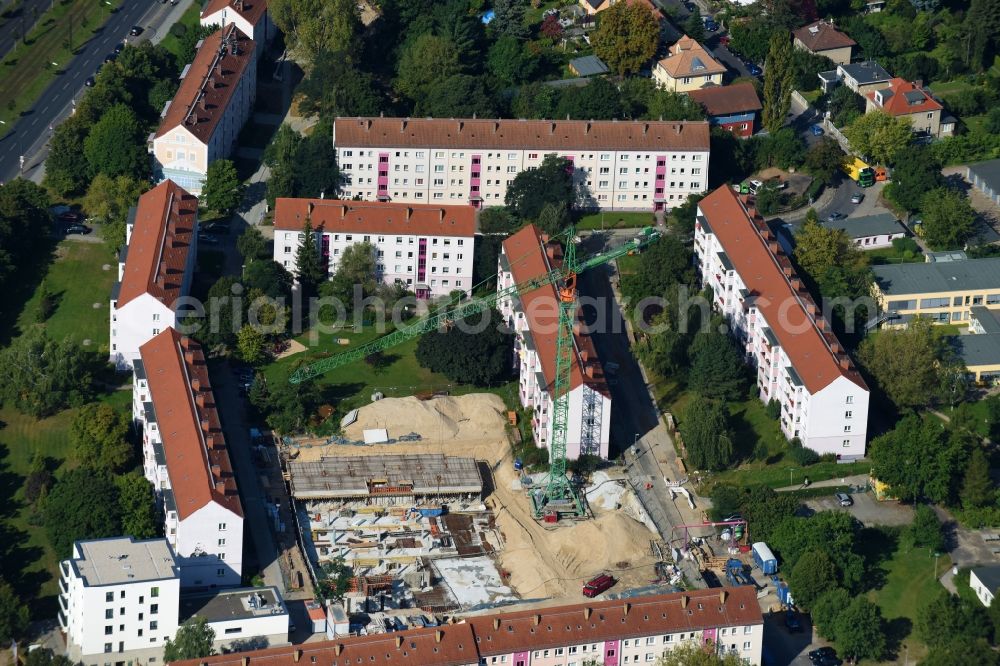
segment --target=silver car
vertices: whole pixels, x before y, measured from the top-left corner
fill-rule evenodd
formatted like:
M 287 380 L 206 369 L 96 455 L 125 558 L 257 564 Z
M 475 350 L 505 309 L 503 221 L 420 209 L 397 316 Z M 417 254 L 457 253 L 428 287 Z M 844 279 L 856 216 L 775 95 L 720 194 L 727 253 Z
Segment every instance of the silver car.
M 850 495 L 840 492 L 842 493 L 836 493 L 835 496 L 840 506 L 844 507 L 848 507 L 852 506 L 854 502 Z

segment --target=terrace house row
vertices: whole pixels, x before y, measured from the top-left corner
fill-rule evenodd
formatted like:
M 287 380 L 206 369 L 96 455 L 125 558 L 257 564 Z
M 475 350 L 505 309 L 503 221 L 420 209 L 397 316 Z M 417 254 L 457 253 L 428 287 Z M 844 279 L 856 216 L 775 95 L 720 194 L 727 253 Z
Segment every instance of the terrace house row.
M 709 128 L 706 122 L 609 121 L 369 118 L 336 118 L 333 129 L 333 144 L 343 180 L 341 195 L 345 198 L 411 203 L 468 204 L 478 207 L 502 205 L 509 185 L 519 172 L 538 167 L 552 153 L 569 161 L 577 191 L 577 207 L 592 209 L 635 210 L 666 210 L 684 202 L 688 196 L 706 190 L 709 161 Z

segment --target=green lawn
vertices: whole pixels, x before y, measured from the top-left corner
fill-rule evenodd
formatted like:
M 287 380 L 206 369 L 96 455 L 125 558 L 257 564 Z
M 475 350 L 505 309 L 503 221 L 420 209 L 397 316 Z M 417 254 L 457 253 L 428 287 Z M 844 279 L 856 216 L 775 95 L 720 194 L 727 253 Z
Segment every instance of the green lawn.
M 110 10 L 119 7 L 123 0 L 107 0 L 111 6 L 92 0 L 61 0 L 52 4 L 52 9 L 39 18 L 34 29 L 29 32 L 24 43 L 20 43 L 0 63 L 0 118 L 5 124 L 3 134 L 10 130 L 14 120 L 34 103 L 53 79 L 61 74 L 73 56 L 73 51 L 81 46 L 110 16 Z
M 925 258 L 922 252 L 908 252 L 900 253 L 894 248 L 882 248 L 878 249 L 866 251 L 865 254 L 873 265 L 877 265 L 895 263 L 923 263 Z
M 655 225 L 655 218 L 651 212 L 611 212 L 595 213 L 583 216 L 576 224 L 577 230 L 595 230 L 625 228 L 639 228 Z
M 48 335 L 56 340 L 66 337 L 81 341 L 89 338 L 93 349 L 107 349 L 109 334 L 109 304 L 111 289 L 117 277 L 117 259 L 112 256 L 104 243 L 64 241 L 56 249 L 55 258 L 49 268 L 46 280 L 48 288 L 56 297 L 57 308 L 45 325 Z M 35 322 L 39 303 L 39 289 L 25 305 L 18 320 L 18 327 L 23 330 Z
M 201 2 L 194 2 L 184 13 L 176 24 L 183 25 L 189 30 L 195 29 L 200 23 Z M 176 56 L 181 57 L 181 48 L 179 39 L 171 31 L 161 40 L 161 45 Z
M 957 79 L 952 81 L 936 82 L 932 83 L 929 87 L 934 94 L 938 95 L 946 95 L 953 94 L 975 88 L 963 79 Z

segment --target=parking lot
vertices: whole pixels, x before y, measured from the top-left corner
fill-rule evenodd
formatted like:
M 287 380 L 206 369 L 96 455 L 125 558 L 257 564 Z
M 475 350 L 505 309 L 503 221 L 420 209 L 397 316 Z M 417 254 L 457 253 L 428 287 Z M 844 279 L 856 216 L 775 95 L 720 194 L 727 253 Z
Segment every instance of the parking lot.
M 841 507 L 834 496 L 816 498 L 807 501 L 806 506 L 814 512 L 831 510 L 849 512 L 865 526 L 900 526 L 910 524 L 913 518 L 913 512 L 912 507 L 893 501 L 880 502 L 870 493 L 859 493 L 850 495 L 854 502 L 852 507 Z

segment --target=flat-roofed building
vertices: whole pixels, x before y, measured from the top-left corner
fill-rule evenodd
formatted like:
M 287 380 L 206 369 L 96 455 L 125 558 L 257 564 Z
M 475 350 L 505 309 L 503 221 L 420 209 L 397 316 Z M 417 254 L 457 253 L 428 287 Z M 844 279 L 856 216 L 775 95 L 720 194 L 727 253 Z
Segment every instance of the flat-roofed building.
M 150 148 L 153 158 L 154 177 L 159 181 L 170 179 L 193 194 L 200 194 L 207 174 L 208 165 L 216 160 L 227 158 L 235 147 L 240 131 L 252 111 L 256 93 L 256 71 L 255 42 L 234 24 L 230 23 L 204 39 L 193 60 L 182 72 L 178 91 L 162 112 L 160 125 L 151 137 Z
M 924 316 L 936 323 L 948 323 L 963 324 L 968 322 L 972 306 L 984 306 L 990 309 L 1000 309 L 1000 258 L 967 259 L 964 254 L 956 254 L 953 260 L 872 266 L 875 280 L 873 291 L 883 316 L 889 325 L 904 325 L 915 316 Z
M 802 283 L 765 222 L 726 185 L 706 196 L 699 204 L 695 227 L 694 250 L 703 285 L 712 289 L 714 308 L 726 316 L 748 363 L 755 367 L 759 397 L 765 403 L 775 400 L 781 405 L 780 428 L 788 439 L 798 438 L 803 445 L 821 454 L 832 453 L 845 460 L 863 457 L 866 443 L 869 389 Z
M 60 564 L 59 624 L 66 637 L 66 652 L 71 660 L 89 665 L 113 662 L 150 663 L 160 660 L 165 641 L 174 637 L 177 629 L 180 588 L 179 572 L 172 549 L 166 539 L 135 540 L 129 536 L 75 542 L 71 557 Z
M 142 433 L 143 466 L 145 476 L 153 485 L 164 520 L 164 532 L 176 556 L 182 586 L 201 588 L 239 586 L 242 570 L 243 542 L 243 512 L 207 369 L 205 357 L 200 344 L 168 327 L 140 348 L 140 358 L 134 364 L 133 417 Z
M 340 258 L 350 245 L 363 242 L 372 243 L 375 254 L 375 278 L 386 284 L 400 283 L 419 298 L 447 295 L 454 290 L 469 290 L 473 287 L 472 278 L 476 225 L 475 210 L 466 205 L 427 205 L 345 200 L 280 198 L 275 201 L 273 259 L 294 274 L 296 270 L 296 257 L 306 219 L 312 223 L 319 249 L 331 276 L 336 271 Z
M 519 372 L 519 399 L 522 406 L 532 410 L 531 427 L 536 446 L 548 449 L 552 441 L 556 357 L 559 329 L 559 301 L 553 284 L 498 301 L 497 307 L 504 319 L 515 333 L 515 362 Z M 611 412 L 611 396 L 602 365 L 589 334 L 581 328 L 574 331 L 567 426 L 567 459 L 576 459 L 585 454 L 608 458 Z M 541 277 L 562 264 L 561 246 L 549 242 L 534 224 L 530 224 L 503 241 L 499 263 L 497 291 Z
M 689 195 L 706 191 L 709 159 L 709 127 L 707 122 L 657 121 L 611 121 L 342 117 L 334 120 L 333 143 L 343 181 L 341 197 L 368 200 L 440 204 L 470 204 L 477 207 L 503 205 L 508 187 L 519 172 L 539 167 L 547 155 L 556 155 L 570 162 L 579 207 L 624 210 L 660 210 L 682 204 Z
M 139 347 L 168 327 L 177 326 L 178 300 L 189 295 L 197 253 L 198 199 L 171 181 L 167 180 L 140 196 L 137 206 L 130 211 L 126 229 L 126 244 L 120 252 L 117 281 L 113 288 L 110 305 L 110 361 L 121 370 L 129 369 L 139 356 Z
M 891 247 L 894 239 L 907 237 L 907 231 L 896 217 L 888 212 L 873 215 L 856 217 L 849 217 L 836 221 L 823 221 L 822 225 L 828 228 L 842 230 L 861 250 L 867 250 Z
M 192 592 L 185 593 L 180 597 L 179 612 L 179 621 L 181 625 L 190 620 L 203 617 L 215 633 L 214 647 L 218 652 L 232 649 L 234 645 L 263 647 L 287 644 L 290 618 L 288 608 L 276 587 L 269 586 Z

